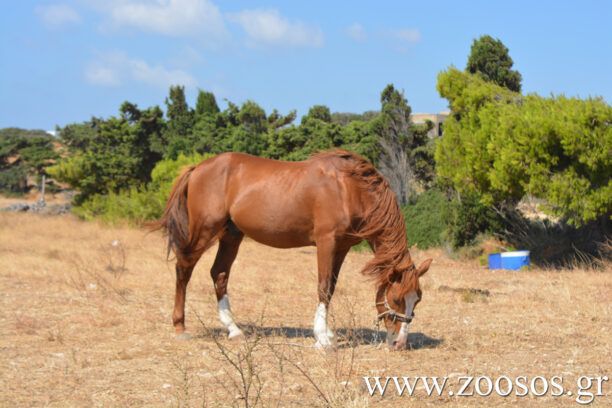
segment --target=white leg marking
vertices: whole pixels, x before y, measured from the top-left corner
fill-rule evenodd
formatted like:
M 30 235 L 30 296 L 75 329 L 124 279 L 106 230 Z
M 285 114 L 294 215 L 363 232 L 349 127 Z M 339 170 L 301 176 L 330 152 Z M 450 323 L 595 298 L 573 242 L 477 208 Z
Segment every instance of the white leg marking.
M 394 343 L 397 337 L 397 334 L 389 330 L 387 330 L 386 341 L 387 341 L 387 345 L 391 347 Z
M 324 348 L 333 347 L 335 344 L 335 337 L 333 332 L 328 328 L 327 323 L 327 309 L 324 303 L 319 303 L 315 315 L 313 332 L 316 340 L 315 347 L 320 348 Z
M 242 335 L 242 332 L 235 323 L 233 317 L 230 307 L 229 299 L 226 293 L 218 303 L 219 318 L 222 323 L 226 328 L 229 332 L 229 338 L 231 339 Z

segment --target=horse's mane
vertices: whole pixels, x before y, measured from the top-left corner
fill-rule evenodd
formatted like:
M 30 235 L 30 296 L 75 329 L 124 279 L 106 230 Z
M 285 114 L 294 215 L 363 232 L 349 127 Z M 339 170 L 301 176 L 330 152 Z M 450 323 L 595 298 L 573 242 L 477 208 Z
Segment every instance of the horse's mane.
M 390 187 L 388 182 L 368 160 L 353 152 L 338 149 L 319 153 L 312 156 L 313 159 L 333 159 L 338 169 L 356 181 L 361 190 L 366 193 L 365 201 L 366 211 L 361 224 L 353 234 L 357 237 L 370 241 L 375 245 L 374 252 L 374 258 L 367 263 L 362 270 L 363 274 L 375 280 L 379 286 L 387 284 L 396 271 L 401 276 L 414 268 L 409 252 L 404 219 L 397 202 L 396 195 Z

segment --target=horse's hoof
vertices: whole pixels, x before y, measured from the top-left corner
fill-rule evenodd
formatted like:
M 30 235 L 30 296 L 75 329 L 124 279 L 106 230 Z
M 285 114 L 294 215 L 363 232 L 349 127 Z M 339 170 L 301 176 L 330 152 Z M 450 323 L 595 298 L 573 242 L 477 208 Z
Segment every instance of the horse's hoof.
M 323 341 L 317 340 L 314 345 L 314 348 L 318 350 L 329 351 L 334 351 L 336 350 L 336 346 L 335 342 L 332 342 L 327 339 Z
M 235 331 L 230 331 L 228 338 L 230 340 L 239 339 L 243 337 L 244 337 L 244 333 L 240 330 L 233 330 Z
M 190 340 L 192 339 L 192 335 L 190 333 L 184 332 L 179 334 L 178 334 L 174 337 L 178 340 L 185 341 Z

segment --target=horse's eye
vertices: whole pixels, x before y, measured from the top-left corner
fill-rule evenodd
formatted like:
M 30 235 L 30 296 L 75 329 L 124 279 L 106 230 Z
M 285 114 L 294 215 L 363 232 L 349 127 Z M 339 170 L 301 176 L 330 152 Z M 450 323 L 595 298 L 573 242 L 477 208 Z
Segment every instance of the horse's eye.
M 399 298 L 394 298 L 393 301 L 395 305 L 400 306 L 401 302 L 401 299 Z

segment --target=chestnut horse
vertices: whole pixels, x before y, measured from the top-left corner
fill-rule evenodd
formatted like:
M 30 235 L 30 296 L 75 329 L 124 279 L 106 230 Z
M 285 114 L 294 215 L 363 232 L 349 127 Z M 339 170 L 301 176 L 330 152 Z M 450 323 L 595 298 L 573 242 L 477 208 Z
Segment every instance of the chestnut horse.
M 176 255 L 176 289 L 173 322 L 178 336 L 185 332 L 184 315 L 186 288 L 195 265 L 206 250 L 218 241 L 218 251 L 210 273 L 215 287 L 220 319 L 232 338 L 242 335 L 231 314 L 227 288 L 231 268 L 244 235 L 260 243 L 277 248 L 316 246 L 318 266 L 318 301 L 314 322 L 314 333 L 317 347 L 327 348 L 335 345 L 334 334 L 327 325 L 327 310 L 335 288 L 341 266 L 350 247 L 366 239 L 375 253 L 373 259 L 366 264 L 362 272 L 376 282 L 376 306 L 379 319 L 385 322 L 388 343 L 398 349 L 406 346 L 409 325 L 414 315 L 414 307 L 422 299 L 418 279 L 429 269 L 432 259 L 425 260 L 419 267 L 415 267 L 408 250 L 404 221 L 393 192 L 384 178 L 366 159 L 348 151 L 336 150 L 317 154 L 302 162 L 275 161 L 239 153 L 224 153 L 187 169 L 176 180 L 163 215 L 156 225 L 168 235 L 168 251 L 173 250 Z

